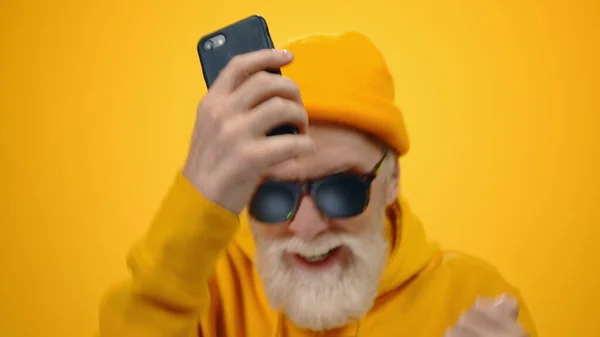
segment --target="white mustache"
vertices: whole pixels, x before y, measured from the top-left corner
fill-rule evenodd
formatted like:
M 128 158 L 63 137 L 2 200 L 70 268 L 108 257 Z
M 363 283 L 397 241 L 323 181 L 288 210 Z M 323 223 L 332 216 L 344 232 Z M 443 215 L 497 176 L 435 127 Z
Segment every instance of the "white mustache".
M 387 247 L 388 243 L 383 234 L 383 228 L 375 225 L 382 223 L 380 219 L 374 219 L 371 228 L 364 232 L 357 234 L 330 232 L 323 233 L 310 242 L 294 236 L 282 238 L 271 238 L 255 235 L 257 246 L 257 268 L 265 288 L 268 300 L 273 307 L 283 311 L 299 326 L 315 330 L 331 329 L 345 324 L 351 320 L 362 316 L 371 307 L 377 292 L 380 277 L 385 267 Z M 306 256 L 320 255 L 342 245 L 350 251 L 350 258 L 347 264 L 337 264 L 322 272 L 314 273 L 291 265 L 283 258 L 286 253 L 295 253 Z
M 280 239 L 273 239 L 268 241 L 268 248 L 269 254 L 281 254 L 285 252 L 309 256 L 319 255 L 327 253 L 333 249 L 342 246 L 346 246 L 354 255 L 364 256 L 364 246 L 361 242 L 361 239 L 353 235 L 341 233 L 326 233 L 311 241 L 306 241 L 297 237 L 293 237 Z

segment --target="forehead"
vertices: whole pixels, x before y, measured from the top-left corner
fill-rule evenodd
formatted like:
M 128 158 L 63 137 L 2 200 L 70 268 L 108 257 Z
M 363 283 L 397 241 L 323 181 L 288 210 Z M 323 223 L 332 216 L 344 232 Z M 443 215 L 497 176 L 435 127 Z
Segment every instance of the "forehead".
M 329 174 L 350 170 L 361 172 L 366 172 L 372 169 L 382 154 L 381 146 L 371 137 L 360 131 L 346 127 L 327 124 L 311 124 L 308 131 L 309 136 L 314 140 L 317 146 L 317 152 L 308 156 L 299 157 L 281 164 L 269 172 L 268 178 L 300 181 L 314 179 Z

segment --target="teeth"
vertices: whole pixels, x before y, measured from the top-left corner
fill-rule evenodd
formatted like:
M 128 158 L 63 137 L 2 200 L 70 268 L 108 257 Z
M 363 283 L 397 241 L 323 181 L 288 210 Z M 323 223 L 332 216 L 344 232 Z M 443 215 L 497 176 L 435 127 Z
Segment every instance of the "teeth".
M 324 260 L 336 249 L 332 249 L 327 252 L 323 254 L 313 255 L 308 256 L 303 254 L 300 254 L 306 261 L 311 262 L 319 262 Z
M 306 261 L 311 262 L 318 262 L 323 260 L 330 254 L 328 253 L 325 254 L 313 256 L 308 257 L 304 256 L 303 257 Z

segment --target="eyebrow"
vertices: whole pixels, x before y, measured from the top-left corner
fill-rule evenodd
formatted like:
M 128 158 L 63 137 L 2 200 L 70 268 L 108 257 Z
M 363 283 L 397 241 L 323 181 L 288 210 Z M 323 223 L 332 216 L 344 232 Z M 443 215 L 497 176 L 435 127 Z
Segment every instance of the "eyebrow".
M 386 150 L 382 155 L 379 161 L 374 164 L 368 164 L 372 166 L 369 166 L 359 161 L 353 159 L 346 163 L 340 166 L 334 167 L 330 169 L 325 170 L 325 172 L 320 176 L 323 176 L 340 173 L 346 172 L 350 172 L 360 174 L 365 174 L 370 172 L 374 170 L 379 170 L 380 166 L 387 156 L 388 152 Z
M 349 160 L 344 162 L 340 165 L 332 165 L 331 167 L 327 167 L 323 170 L 319 170 L 316 175 L 311 173 L 316 171 L 309 166 L 306 172 L 309 174 L 304 174 L 303 179 L 299 179 L 298 181 L 319 179 L 326 176 L 331 175 L 350 172 L 351 173 L 363 174 L 368 172 L 371 168 L 362 163 L 357 160 Z
M 356 156 L 348 157 L 346 152 L 343 154 L 337 151 L 326 151 L 329 153 L 324 153 L 319 156 L 311 156 L 298 160 L 294 159 L 282 165 L 291 167 L 282 168 L 274 167 L 274 170 L 268 170 L 262 178 L 265 180 L 277 180 L 293 182 L 303 182 L 318 179 L 330 175 L 344 173 L 365 174 L 370 172 L 374 167 L 375 163 L 369 159 L 367 163 L 364 156 Z M 315 168 L 319 168 L 318 172 Z
M 339 166 L 325 170 L 323 174 L 321 175 L 327 175 L 341 173 L 345 172 L 366 173 L 370 169 L 366 167 L 357 162 L 350 162 Z

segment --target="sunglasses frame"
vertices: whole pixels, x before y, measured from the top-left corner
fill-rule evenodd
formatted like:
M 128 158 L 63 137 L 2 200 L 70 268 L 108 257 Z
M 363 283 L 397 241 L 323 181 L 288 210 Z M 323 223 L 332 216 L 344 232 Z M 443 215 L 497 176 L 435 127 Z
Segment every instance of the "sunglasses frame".
M 355 178 L 364 185 L 365 195 L 362 209 L 351 215 L 340 217 L 332 217 L 324 213 L 324 211 L 317 200 L 315 200 L 319 212 L 329 218 L 347 218 L 355 216 L 364 212 L 368 206 L 370 201 L 370 192 L 371 184 L 380 172 L 381 165 L 387 157 L 388 151 L 385 151 L 383 155 L 369 172 L 362 174 L 358 174 L 346 172 L 330 175 L 302 183 L 297 183 L 285 181 L 279 181 L 273 180 L 264 182 L 263 184 L 275 184 L 280 187 L 290 190 L 293 196 L 293 206 L 284 220 L 275 222 L 265 222 L 254 217 L 249 210 L 248 214 L 253 218 L 263 223 L 285 223 L 291 221 L 295 215 L 301 203 L 301 199 L 307 195 L 314 196 L 321 185 L 332 182 L 331 180 L 347 177 Z

